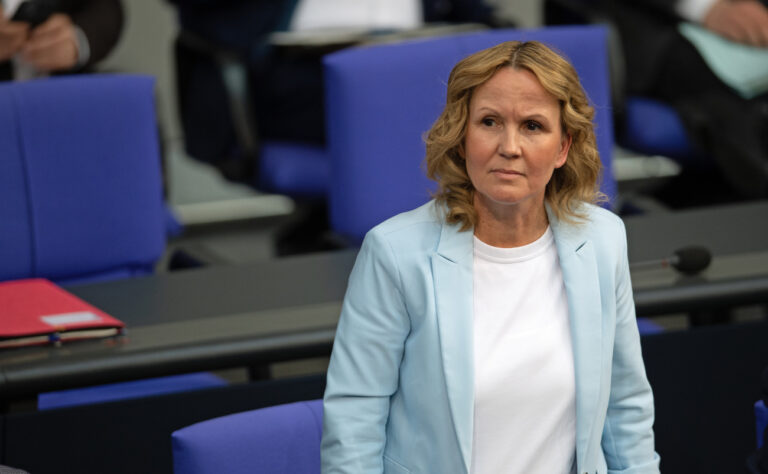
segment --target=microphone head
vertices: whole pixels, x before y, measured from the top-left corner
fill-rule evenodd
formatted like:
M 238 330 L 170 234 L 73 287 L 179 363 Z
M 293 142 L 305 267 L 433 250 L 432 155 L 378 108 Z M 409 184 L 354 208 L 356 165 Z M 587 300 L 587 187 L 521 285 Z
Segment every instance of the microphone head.
M 687 275 L 694 275 L 707 268 L 711 261 L 711 253 L 705 247 L 697 246 L 689 246 L 677 250 L 673 253 L 677 260 L 671 265 L 679 271 Z

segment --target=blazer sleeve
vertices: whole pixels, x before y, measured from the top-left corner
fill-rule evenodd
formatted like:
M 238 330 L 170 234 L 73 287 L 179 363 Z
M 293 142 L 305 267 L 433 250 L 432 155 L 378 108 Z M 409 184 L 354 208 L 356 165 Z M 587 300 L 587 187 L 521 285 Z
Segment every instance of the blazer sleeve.
M 347 473 L 363 474 L 383 472 L 383 455 L 386 439 L 385 431 L 389 413 L 390 398 L 398 389 L 399 368 L 403 354 L 405 341 L 410 331 L 410 319 L 405 306 L 402 284 L 397 265 L 396 256 L 388 242 L 374 230 L 365 237 L 350 278 L 337 330 L 327 377 L 327 384 L 324 400 L 323 438 L 321 446 L 322 472 L 326 474 Z
M 63 8 L 71 17 L 73 22 L 81 28 L 87 39 L 90 51 L 90 56 L 84 67 L 88 67 L 104 59 L 116 45 L 121 35 L 124 20 L 123 9 L 120 0 L 68 0 L 62 2 Z
M 616 269 L 616 324 L 611 375 L 611 384 L 608 408 L 602 439 L 602 446 L 610 474 L 642 474 L 659 473 L 659 456 L 654 450 L 654 436 L 652 427 L 654 419 L 653 395 L 645 371 L 641 350 L 639 333 L 637 325 L 627 254 L 626 232 L 623 223 L 620 222 L 620 235 L 621 247 Z

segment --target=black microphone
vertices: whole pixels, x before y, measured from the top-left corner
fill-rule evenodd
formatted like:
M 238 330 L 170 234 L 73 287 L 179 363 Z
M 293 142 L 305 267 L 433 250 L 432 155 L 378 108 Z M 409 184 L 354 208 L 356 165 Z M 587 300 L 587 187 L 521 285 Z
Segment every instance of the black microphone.
M 684 274 L 689 275 L 694 275 L 707 268 L 711 261 L 712 256 L 707 248 L 700 246 L 687 246 L 674 251 L 672 255 L 666 258 L 634 263 L 629 264 L 632 270 L 652 269 L 672 267 Z

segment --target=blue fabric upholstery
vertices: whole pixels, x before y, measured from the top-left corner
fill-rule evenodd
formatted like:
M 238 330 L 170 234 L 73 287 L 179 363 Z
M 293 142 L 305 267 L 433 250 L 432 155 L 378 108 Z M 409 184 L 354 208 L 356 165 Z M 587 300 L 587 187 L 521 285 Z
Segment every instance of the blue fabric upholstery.
M 260 152 L 260 178 L 259 189 L 293 196 L 326 197 L 330 175 L 330 165 L 326 151 L 322 147 L 297 143 L 277 142 L 264 142 Z
M 30 203 L 28 197 L 26 171 L 18 132 L 17 113 L 14 98 L 8 87 L 0 84 L 0 256 L 0 280 L 21 278 L 34 274 L 32 228 Z
M 0 147 L 4 151 L 0 166 L 0 220 L 3 230 L 0 234 L 0 280 L 28 277 L 45 277 L 61 283 L 106 279 L 151 273 L 165 246 L 165 220 L 152 78 L 137 76 L 76 76 L 0 85 Z
M 764 437 L 766 430 L 768 427 L 768 409 L 763 400 L 759 400 L 754 404 L 754 409 L 756 424 L 756 439 L 758 448 L 762 447 L 764 443 Z
M 688 139 L 686 130 L 677 112 L 670 106 L 653 99 L 638 97 L 628 97 L 625 102 L 623 130 L 620 139 L 622 146 L 640 153 L 651 155 L 660 155 L 672 158 L 683 165 L 692 165 L 701 164 L 703 155 L 697 152 Z
M 538 40 L 556 48 L 572 61 L 596 110 L 596 130 L 598 147 L 605 168 L 602 190 L 611 197 L 615 196 L 616 186 L 611 167 L 612 147 L 614 143 L 606 46 L 606 29 L 593 26 L 544 28 L 529 30 L 500 30 L 410 41 L 402 43 L 349 49 L 325 56 L 326 115 L 328 151 L 331 162 L 331 182 L 329 191 L 331 226 L 337 233 L 359 243 L 366 231 L 378 223 L 400 212 L 414 208 L 428 200 L 434 185 L 426 177 L 423 168 L 425 148 L 422 136 L 437 118 L 445 103 L 446 84 L 451 68 L 461 59 L 472 53 L 507 40 Z
M 637 322 L 640 335 L 645 335 L 656 334 L 664 332 L 664 328 L 649 318 L 639 317 L 641 318 L 637 318 Z
M 108 384 L 84 388 L 45 393 L 38 395 L 38 410 L 45 410 L 121 400 L 174 393 L 190 390 L 223 386 L 228 384 L 225 380 L 211 373 L 204 372 L 179 375 Z
M 243 474 L 256 472 L 263 474 L 320 474 L 320 443 L 322 431 L 322 399 L 283 405 L 239 413 L 204 421 L 175 431 L 172 435 L 174 474 Z

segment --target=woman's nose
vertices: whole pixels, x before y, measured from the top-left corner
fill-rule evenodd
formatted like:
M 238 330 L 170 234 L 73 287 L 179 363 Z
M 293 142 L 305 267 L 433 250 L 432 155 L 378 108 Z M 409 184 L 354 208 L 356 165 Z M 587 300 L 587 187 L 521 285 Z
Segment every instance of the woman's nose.
M 501 134 L 499 141 L 499 152 L 503 157 L 512 158 L 519 157 L 521 153 L 520 140 L 518 131 L 513 129 L 506 129 Z

